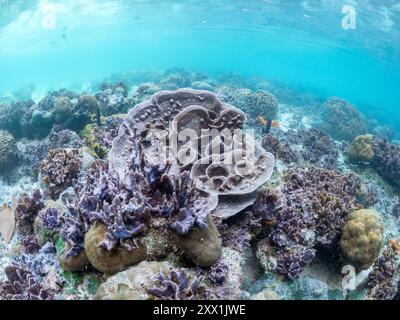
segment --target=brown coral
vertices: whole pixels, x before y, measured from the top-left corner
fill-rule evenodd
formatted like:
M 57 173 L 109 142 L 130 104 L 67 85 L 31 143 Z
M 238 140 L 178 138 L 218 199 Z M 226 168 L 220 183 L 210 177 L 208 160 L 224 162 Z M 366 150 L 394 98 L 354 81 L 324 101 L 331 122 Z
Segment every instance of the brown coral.
M 352 162 L 370 162 L 374 157 L 373 140 L 373 136 L 371 135 L 363 135 L 356 137 L 347 151 L 349 158 Z
M 383 225 L 381 219 L 377 213 L 371 210 L 365 209 L 353 212 L 343 228 L 343 232 L 341 237 L 340 246 L 345 259 L 357 268 L 362 270 L 370 267 L 378 257 L 382 245 L 383 237 Z

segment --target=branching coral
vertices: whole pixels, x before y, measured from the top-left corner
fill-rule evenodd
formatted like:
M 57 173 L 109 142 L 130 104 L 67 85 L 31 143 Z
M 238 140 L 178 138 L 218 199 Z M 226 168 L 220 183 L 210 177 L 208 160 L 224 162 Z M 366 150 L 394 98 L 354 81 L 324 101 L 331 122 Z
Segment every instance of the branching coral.
M 278 159 L 288 164 L 293 163 L 298 163 L 300 156 L 298 152 L 291 147 L 290 143 L 286 142 L 287 141 L 282 141 L 270 134 L 267 134 L 262 141 L 262 145 L 265 150 L 272 153 Z
M 237 107 L 245 112 L 249 115 L 248 120 L 248 124 L 254 128 L 257 124 L 257 119 L 260 115 L 266 119 L 271 120 L 275 120 L 278 112 L 278 101 L 276 97 L 269 93 L 265 91 L 259 91 L 255 92 L 248 89 L 236 89 L 228 87 L 222 87 L 217 92 L 218 96 L 224 101 Z
M 80 158 L 80 152 L 75 149 L 70 150 L 62 149 L 53 149 L 48 154 L 46 158 L 41 163 L 39 167 L 39 171 L 43 177 L 43 181 L 47 186 L 50 197 L 56 200 L 64 190 L 72 185 L 74 179 L 78 177 L 82 166 L 82 162 Z
M 40 190 L 36 190 L 32 193 L 32 197 L 27 194 L 23 194 L 18 198 L 16 206 L 15 211 L 16 224 L 18 232 L 22 235 L 27 236 L 32 234 L 34 230 L 34 221 L 36 217 L 44 206 L 42 199 L 42 195 Z
M 316 167 L 308 169 L 301 169 L 297 167 L 285 171 L 286 182 L 281 193 L 267 191 L 260 195 L 254 207 L 255 213 L 261 216 L 264 230 L 274 249 L 277 262 L 277 272 L 291 278 L 297 277 L 302 271 L 304 267 L 311 263 L 314 258 L 316 246 L 332 247 L 337 244 L 347 216 L 353 209 L 359 206 L 356 199 L 361 187 L 361 182 L 354 174 L 343 175 L 338 172 Z
M 378 139 L 374 138 L 373 143 L 374 157 L 372 163 L 373 168 L 383 177 L 391 183 L 396 186 L 400 186 L 400 146 L 390 143 L 385 140 Z
M 399 263 L 399 259 L 398 255 L 395 250 L 388 246 L 384 251 L 381 257 L 377 260 L 373 266 L 373 270 L 368 277 L 368 281 L 367 285 L 369 289 L 367 299 L 374 300 L 392 300 L 396 295 L 398 288 L 396 277 L 398 274 Z

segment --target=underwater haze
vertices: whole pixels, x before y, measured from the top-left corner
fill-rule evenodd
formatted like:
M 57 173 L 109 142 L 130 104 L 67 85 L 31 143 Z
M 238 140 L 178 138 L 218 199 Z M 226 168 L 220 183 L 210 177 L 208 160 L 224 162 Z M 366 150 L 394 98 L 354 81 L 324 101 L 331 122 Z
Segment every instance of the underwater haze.
M 152 300 L 155 306 L 162 300 L 400 300 L 400 0 L 0 0 L 0 300 Z M 165 307 L 164 314 L 182 309 Z
M 43 92 L 57 87 L 81 85 L 107 75 L 130 70 L 168 69 L 174 67 L 182 67 L 213 74 L 224 71 L 247 75 L 255 74 L 318 93 L 323 96 L 340 96 L 367 110 L 374 109 L 382 121 L 393 124 L 400 119 L 398 107 L 400 75 L 400 5 L 396 0 L 373 1 L 307 0 L 301 1 L 279 0 L 225 0 L 202 1 L 198 0 L 175 1 L 163 0 L 97 1 L 93 0 L 39 1 L 13 1 L 1 0 L 0 5 L 0 93 L 4 95 L 32 83 Z M 341 12 L 344 5 L 355 6 L 357 17 L 355 30 L 343 29 L 341 20 L 346 16 Z

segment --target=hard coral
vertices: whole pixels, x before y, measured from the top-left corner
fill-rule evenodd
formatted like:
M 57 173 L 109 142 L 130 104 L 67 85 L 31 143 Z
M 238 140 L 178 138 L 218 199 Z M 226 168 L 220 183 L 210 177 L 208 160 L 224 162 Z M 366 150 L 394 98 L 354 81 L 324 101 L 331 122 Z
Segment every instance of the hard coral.
M 236 89 L 228 87 L 221 87 L 217 92 L 218 96 L 224 101 L 237 107 L 245 112 L 249 115 L 249 125 L 253 127 L 257 124 L 257 117 L 262 116 L 266 119 L 271 120 L 275 120 L 278 112 L 278 101 L 276 97 L 269 93 L 265 91 L 259 91 L 255 92 L 248 89 Z
M 206 291 L 205 287 L 202 284 L 203 276 L 199 276 L 191 277 L 183 270 L 173 270 L 168 274 L 166 275 L 161 271 L 158 277 L 158 282 L 159 288 L 153 288 L 148 290 L 148 293 L 160 299 L 165 300 L 186 300 L 204 298 Z
M 362 115 L 356 108 L 347 101 L 339 98 L 334 97 L 327 100 L 322 107 L 322 116 L 323 120 L 322 127 L 323 131 L 331 135 L 334 139 L 352 141 L 354 138 L 367 132 L 366 123 Z
M 43 247 L 39 252 L 35 252 L 35 254 L 24 254 L 16 258 L 8 265 L 4 269 L 7 279 L 0 283 L 0 299 L 11 300 L 49 300 L 53 299 L 55 294 L 60 288 L 62 285 L 60 278 L 55 281 L 58 283 L 47 283 L 46 278 L 53 271 L 57 272 L 58 266 L 55 257 L 55 249 L 50 244 Z
M 362 135 L 357 137 L 356 137 L 352 143 L 347 151 L 349 158 L 352 162 L 371 162 L 374 157 L 373 140 L 373 136 L 371 135 Z
M 315 167 L 304 169 L 296 167 L 286 170 L 285 175 L 285 183 L 282 192 L 276 192 L 266 191 L 260 195 L 254 207 L 255 214 L 261 216 L 264 230 L 271 244 L 273 253 L 277 261 L 276 271 L 290 278 L 296 278 L 307 265 L 314 260 L 316 246 L 329 247 L 337 245 L 341 233 L 347 216 L 353 209 L 358 207 L 356 197 L 361 187 L 361 182 L 354 174 L 343 175 L 336 171 Z
M 53 293 L 50 292 L 43 288 L 39 281 L 34 277 L 30 271 L 25 269 L 23 265 L 19 264 L 13 264 L 5 267 L 5 273 L 7 277 L 6 281 L 0 283 L 0 297 L 5 300 L 53 300 Z
M 396 186 L 400 186 L 400 146 L 390 143 L 385 140 L 374 138 L 373 143 L 374 157 L 371 164 L 374 169 L 383 177 L 392 184 Z
M 369 289 L 367 299 L 372 300 L 391 300 L 395 297 L 398 290 L 397 281 L 398 272 L 399 264 L 399 258 L 398 254 L 389 245 L 384 251 L 381 257 L 374 263 L 372 272 L 368 276 L 368 281 L 367 285 Z
M 70 150 L 64 149 L 52 149 L 48 154 L 46 158 L 40 164 L 39 171 L 43 178 L 43 181 L 47 187 L 49 194 L 52 199 L 56 200 L 63 191 L 72 185 L 74 179 L 76 179 L 81 171 L 82 163 L 79 150 L 75 149 Z
M 42 199 L 42 195 L 39 189 L 32 192 L 32 197 L 27 194 L 23 194 L 18 198 L 15 209 L 16 226 L 19 233 L 24 236 L 27 236 L 32 234 L 34 230 L 34 221 L 36 217 L 44 206 Z
M 340 242 L 341 249 L 345 259 L 359 269 L 366 269 L 373 264 L 379 254 L 383 239 L 383 225 L 381 219 L 377 213 L 371 210 L 357 210 L 349 218 L 344 227 L 343 230 Z
M 356 138 L 348 150 L 348 153 L 350 160 L 357 163 L 361 161 L 366 162 L 390 183 L 396 186 L 400 186 L 400 148 L 398 145 L 390 143 L 386 140 L 381 139 L 371 135 L 364 135 Z
M 18 156 L 18 152 L 16 143 L 13 136 L 7 131 L 0 130 L 0 175 L 5 175 L 8 170 L 15 166 L 16 161 Z

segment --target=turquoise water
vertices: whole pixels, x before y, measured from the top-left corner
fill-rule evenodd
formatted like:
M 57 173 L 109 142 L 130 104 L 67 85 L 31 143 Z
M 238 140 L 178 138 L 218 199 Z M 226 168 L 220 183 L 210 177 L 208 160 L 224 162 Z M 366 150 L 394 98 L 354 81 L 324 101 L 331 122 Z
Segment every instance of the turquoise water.
M 37 96 L 51 89 L 67 87 L 76 89 L 111 74 L 136 70 L 163 70 L 174 67 L 182 67 L 215 75 L 227 71 L 247 75 L 257 75 L 324 96 L 340 96 L 350 100 L 360 108 L 377 114 L 381 121 L 393 124 L 400 122 L 400 111 L 398 111 L 400 74 L 400 2 L 391 0 L 379 1 L 355 1 L 323 0 L 319 1 L 237 0 L 177 0 L 85 1 L 81 0 L 51 1 L 18 1 L 0 0 L 0 96 L 5 96 L 29 84 L 35 84 Z M 357 13 L 356 30 L 346 30 L 342 28 L 342 6 L 353 3 Z

